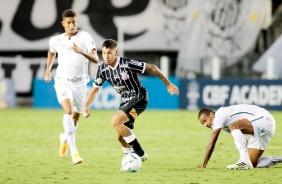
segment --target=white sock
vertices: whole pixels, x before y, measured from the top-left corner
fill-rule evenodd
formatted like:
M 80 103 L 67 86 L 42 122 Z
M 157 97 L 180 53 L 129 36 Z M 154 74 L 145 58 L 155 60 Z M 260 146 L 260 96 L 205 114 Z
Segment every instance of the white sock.
M 63 134 L 62 132 L 61 141 L 66 143 L 67 142 L 67 138 L 65 132 Z M 77 131 L 78 127 L 78 121 L 75 127 L 75 131 Z
M 134 151 L 132 147 L 131 148 L 127 148 L 123 147 L 122 148 L 125 154 L 126 153 L 133 153 Z
M 68 142 L 67 141 L 67 138 L 65 132 L 60 135 L 60 140 L 64 143 Z
M 63 125 L 65 130 L 65 134 L 67 139 L 67 143 L 68 143 L 70 150 L 72 156 L 73 154 L 78 152 L 75 144 L 75 128 L 74 123 L 72 117 L 72 115 L 66 114 L 64 114 L 63 121 Z
M 257 168 L 266 167 L 268 167 L 273 166 L 277 164 L 282 163 L 282 156 L 268 156 L 264 157 L 261 157 L 258 161 Z
M 126 142 L 129 143 L 135 140 L 136 138 L 136 137 L 132 131 L 132 134 L 130 136 L 124 137 L 123 137 Z
M 234 139 L 234 142 L 239 152 L 240 156 L 240 158 L 241 160 L 250 162 L 249 155 L 248 156 L 247 142 L 245 137 L 242 132 L 238 129 L 236 129 L 231 132 L 231 133 Z

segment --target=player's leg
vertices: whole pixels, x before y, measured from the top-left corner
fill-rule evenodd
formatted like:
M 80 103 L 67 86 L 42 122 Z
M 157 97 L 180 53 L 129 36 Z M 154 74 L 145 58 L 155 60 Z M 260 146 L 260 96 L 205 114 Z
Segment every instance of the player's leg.
M 73 152 L 72 153 L 72 160 L 74 164 L 78 164 L 82 162 L 83 160 L 82 156 L 81 158 L 76 147 L 75 140 L 76 142 L 76 131 L 78 127 L 80 115 L 81 115 L 87 92 L 87 86 L 85 85 L 81 85 L 83 86 L 72 87 L 73 98 L 72 105 L 72 116 L 74 127 L 73 137 L 74 145 L 76 150 Z
M 81 114 L 75 111 L 73 111 L 73 119 L 76 130 L 78 128 L 78 124 L 79 120 Z
M 280 163 L 282 163 L 282 156 L 266 156 L 259 158 L 257 166 L 256 166 L 257 168 L 268 167 L 276 165 Z
M 70 86 L 67 81 L 65 81 L 59 78 L 60 79 L 55 78 L 55 84 L 54 86 L 55 88 L 58 101 L 61 105 L 62 106 L 64 115 L 63 116 L 63 121 L 64 133 L 61 133 L 60 136 L 60 144 L 59 155 L 63 158 L 67 155 L 68 147 L 67 141 L 67 137 L 65 133 L 66 131 L 66 127 L 69 123 L 69 119 L 72 118 L 72 104 L 71 106 L 72 92 Z
M 129 129 L 133 133 L 129 136 L 126 136 L 126 137 L 121 134 L 126 142 L 132 147 L 135 153 L 141 157 L 142 161 L 144 161 L 148 159 L 148 156 L 142 148 L 140 144 L 136 138 L 132 130 L 134 129 L 134 122 L 137 117 L 146 109 L 148 102 L 148 97 L 147 93 L 145 93 L 136 98 L 131 99 L 131 101 L 126 104 L 122 104 L 120 109 L 124 118 L 124 120 L 123 125 Z
M 238 162 L 234 164 L 230 165 L 227 166 L 228 169 L 252 169 L 253 167 L 251 162 L 249 156 L 247 145 L 247 140 L 244 135 L 245 134 L 253 134 L 253 127 L 249 120 L 245 119 L 243 119 L 234 123 L 229 127 L 232 135 L 234 139 L 234 142 L 238 151 L 240 155 L 240 158 Z
M 248 148 L 249 157 L 254 167 L 256 167 L 258 163 L 258 161 L 263 153 L 264 153 L 264 150 L 260 150 L 255 148 Z
M 259 168 L 268 167 L 276 165 L 280 163 L 282 163 L 282 156 L 267 156 L 261 157 L 264 152 L 264 150 L 260 150 L 255 148 L 248 148 L 249 152 L 249 156 L 252 163 L 254 167 Z
M 135 153 L 141 157 L 145 155 L 145 153 L 138 141 L 135 135 L 131 129 L 124 125 L 125 123 L 129 121 L 129 119 L 126 113 L 121 110 L 118 110 L 112 118 L 111 121 L 112 125 L 116 130 L 123 138 L 126 142 L 127 143 L 133 148 Z
M 87 87 L 86 85 L 82 85 L 82 86 L 73 87 L 73 105 L 72 103 L 73 109 L 73 120 L 77 131 L 78 128 L 79 120 L 81 113 L 82 115 L 83 107 L 86 98 L 87 92 Z
M 254 136 L 250 138 L 249 142 L 248 147 L 250 158 L 254 166 L 255 167 L 259 168 L 264 167 L 269 167 L 277 164 L 282 163 L 282 156 L 269 156 L 261 157 L 269 142 L 273 136 L 276 128 L 275 123 L 276 125 L 275 120 L 271 114 L 265 110 L 264 112 L 263 110 L 261 117 L 263 117 L 261 120 L 256 122 L 252 122 L 252 124 L 254 128 Z
M 60 149 L 59 153 L 62 158 L 66 156 L 68 151 L 67 137 L 65 133 L 66 132 L 62 133 L 61 133 L 59 137 L 60 137 L 60 141 L 61 145 L 60 144 Z M 73 112 L 73 119 L 75 126 L 75 130 L 77 130 L 78 126 L 78 122 L 80 115 L 80 114 L 74 111 Z
M 77 164 L 82 162 L 82 160 L 81 158 L 77 159 L 78 156 L 79 158 L 77 147 L 76 149 L 75 136 L 75 126 L 73 121 L 72 108 L 72 103 L 70 99 L 64 99 L 61 103 L 62 108 L 63 106 L 64 111 L 63 126 L 64 124 L 65 135 L 67 139 L 67 142 L 69 146 L 72 157 L 74 164 Z M 74 159 L 75 157 L 75 161 Z
M 129 145 L 119 133 L 117 133 L 117 138 L 120 143 L 121 143 L 123 151 L 125 154 L 134 152 L 133 148 Z

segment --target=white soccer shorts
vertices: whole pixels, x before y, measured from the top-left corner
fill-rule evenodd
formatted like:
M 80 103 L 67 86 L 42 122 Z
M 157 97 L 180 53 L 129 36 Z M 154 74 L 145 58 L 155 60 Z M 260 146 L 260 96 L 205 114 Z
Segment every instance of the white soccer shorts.
M 85 85 L 75 86 L 74 87 L 73 82 L 65 80 L 59 79 L 60 80 L 55 79 L 55 83 L 54 88 L 55 88 L 58 101 L 59 103 L 63 102 L 61 101 L 68 98 L 70 99 L 72 103 L 72 107 L 74 111 L 81 114 L 83 109 L 83 106 L 86 98 L 87 90 L 87 86 Z
M 273 136 L 275 132 L 276 126 L 275 120 L 271 114 L 268 111 L 264 110 L 252 120 L 251 121 L 254 131 L 254 136 L 251 136 L 248 143 L 248 148 L 253 148 L 261 150 L 265 150 L 270 140 Z

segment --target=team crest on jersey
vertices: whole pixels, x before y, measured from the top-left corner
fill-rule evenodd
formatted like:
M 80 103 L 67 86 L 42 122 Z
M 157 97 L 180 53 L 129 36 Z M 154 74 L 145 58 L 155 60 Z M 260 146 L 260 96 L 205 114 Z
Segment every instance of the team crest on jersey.
M 133 107 L 129 113 L 134 119 L 136 119 L 138 115 L 136 112 L 136 111 Z
M 127 71 L 124 71 L 120 73 L 122 79 L 125 80 L 129 79 L 129 74 L 128 76 Z

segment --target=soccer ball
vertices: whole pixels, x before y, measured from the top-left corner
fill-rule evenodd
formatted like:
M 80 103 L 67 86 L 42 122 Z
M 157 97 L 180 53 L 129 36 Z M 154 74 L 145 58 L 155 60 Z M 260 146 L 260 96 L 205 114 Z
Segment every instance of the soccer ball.
M 137 154 L 133 153 L 127 153 L 126 155 L 125 153 L 125 157 L 124 155 L 121 162 L 122 164 L 122 169 L 123 171 L 132 172 L 136 172 L 140 169 L 142 165 L 142 161 L 140 157 Z

